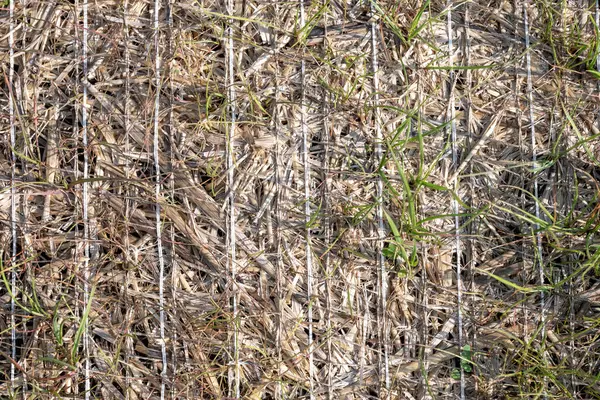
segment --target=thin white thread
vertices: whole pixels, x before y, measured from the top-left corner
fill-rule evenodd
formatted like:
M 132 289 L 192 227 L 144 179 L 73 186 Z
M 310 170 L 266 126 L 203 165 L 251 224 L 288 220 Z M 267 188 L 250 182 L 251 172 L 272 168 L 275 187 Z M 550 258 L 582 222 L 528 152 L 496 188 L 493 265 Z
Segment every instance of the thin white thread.
M 173 168 L 175 164 L 174 159 L 174 152 L 176 144 L 173 119 L 173 102 L 174 92 L 172 74 L 172 64 L 168 68 L 169 96 L 169 114 L 168 118 L 169 130 L 169 136 L 170 164 L 171 172 L 169 175 L 169 184 L 171 200 L 175 198 L 175 192 Z M 167 0 L 167 9 L 168 45 L 168 52 L 169 60 L 171 63 L 174 52 L 173 35 L 173 4 L 171 0 Z M 171 272 L 171 281 L 173 285 L 176 282 L 177 276 L 176 251 L 175 244 L 175 232 L 172 225 L 170 228 L 170 238 Z M 178 337 L 177 330 L 174 329 L 172 333 L 172 358 L 171 373 L 174 378 L 177 374 L 177 351 Z M 176 398 L 175 392 L 176 388 L 175 385 L 172 385 L 171 392 L 171 398 Z M 172 299 L 174 306 L 176 303 L 176 293 L 174 289 L 172 292 Z M 177 319 L 177 314 L 176 307 L 172 307 L 173 319 Z
M 124 0 L 123 9 L 123 26 L 125 37 L 124 55 L 125 61 L 125 98 L 123 112 L 124 110 L 125 148 L 126 153 L 130 151 L 129 129 L 130 125 L 130 113 L 129 104 L 131 92 L 130 81 L 130 69 L 129 34 L 129 29 L 127 21 L 129 7 L 128 0 Z M 125 400 L 130 400 L 130 383 L 131 379 L 129 366 L 130 354 L 130 350 L 129 345 L 126 345 L 125 352 Z M 128 186 L 126 190 L 125 209 L 125 217 L 127 224 L 126 241 L 125 243 L 128 255 L 130 251 L 129 230 L 129 220 L 131 212 L 129 195 L 130 189 Z M 127 298 L 128 283 L 130 276 L 129 270 L 125 276 L 124 286 L 125 296 Z M 125 156 L 125 170 L 129 179 L 130 169 L 129 157 Z M 128 341 L 131 340 L 129 333 L 129 325 L 127 323 L 125 333 Z
M 10 206 L 11 246 L 11 288 L 12 294 L 10 302 L 11 318 L 11 358 L 16 361 L 16 320 L 15 316 L 16 310 L 14 297 L 16 296 L 16 275 L 15 268 L 17 252 L 16 204 L 16 190 L 15 186 L 16 170 L 16 155 L 14 150 L 16 143 L 16 136 L 14 98 L 14 77 L 15 67 L 14 44 L 14 0 L 10 0 L 9 5 L 9 86 L 9 109 L 10 131 L 11 161 L 11 188 L 10 192 L 11 202 Z M 15 365 L 10 362 L 10 377 L 11 391 L 14 392 L 15 378 Z
M 323 89 L 323 142 L 325 150 L 323 167 L 324 183 L 324 192 L 323 201 L 325 212 L 324 226 L 325 228 L 325 244 L 328 249 L 331 245 L 331 223 L 330 219 L 331 213 L 331 209 L 329 197 L 331 192 L 330 183 L 330 172 L 329 159 L 330 155 L 329 126 L 329 120 L 328 116 L 329 108 L 329 93 L 327 89 Z M 330 252 L 327 251 L 324 262 L 326 299 L 326 324 L 327 340 L 326 345 L 327 353 L 327 399 L 334 400 L 333 376 L 332 327 L 332 323 L 331 319 L 333 302 L 331 296 L 331 261 Z M 325 28 L 323 44 L 323 49 L 326 54 L 328 44 L 327 37 L 328 15 L 325 11 L 323 18 L 323 25 Z M 322 4 L 324 8 L 329 0 L 323 0 Z
M 76 112 L 74 116 L 75 121 L 72 125 L 72 130 L 73 136 L 78 142 L 80 133 L 79 131 L 80 113 Z M 75 0 L 75 6 L 76 12 L 74 16 L 75 20 L 75 26 L 76 34 L 79 35 L 80 22 L 79 21 L 79 13 L 80 5 L 79 0 Z M 74 175 L 76 180 L 80 179 L 79 161 L 75 157 L 73 165 Z M 83 54 L 81 48 L 81 44 L 78 39 L 75 43 L 75 51 L 76 57 Z M 85 308 L 75 306 L 74 311 L 76 318 L 81 318 L 82 309 Z M 74 296 L 77 303 L 79 303 L 80 289 L 78 285 L 74 289 Z M 75 67 L 76 73 L 76 80 L 80 73 L 80 63 L 76 63 Z M 75 262 L 80 263 L 79 246 L 75 256 Z M 75 233 L 78 238 L 80 231 L 79 225 L 75 225 Z M 74 394 L 79 395 L 79 386 L 74 386 Z M 79 96 L 79 88 L 75 87 L 75 95 Z M 80 372 L 78 368 L 78 375 Z M 85 339 L 84 335 L 83 339 Z
M 311 400 L 314 399 L 314 366 L 313 343 L 313 312 L 312 308 L 313 294 L 313 265 L 311 243 L 311 234 L 309 225 L 311 217 L 310 200 L 310 175 L 308 135 L 308 130 L 306 118 L 306 95 L 305 91 L 306 77 L 306 64 L 303 56 L 302 58 L 300 75 L 301 79 L 301 129 L 303 148 L 304 186 L 304 205 L 305 221 L 306 249 L 305 253 L 306 259 L 306 270 L 308 306 L 307 312 L 308 328 L 308 338 L 307 342 L 308 348 L 309 374 L 309 395 Z M 305 5 L 304 0 L 300 0 L 300 26 L 303 28 L 305 24 Z
M 90 253 L 89 234 L 89 189 L 88 185 L 89 173 L 89 166 L 87 112 L 87 98 L 88 94 L 87 87 L 83 84 L 82 111 L 82 136 L 83 156 L 84 160 L 83 165 L 83 182 L 82 186 L 83 206 L 84 266 L 84 284 L 83 303 L 84 307 L 88 307 L 89 297 L 89 281 L 90 277 L 89 264 Z M 84 370 L 85 382 L 85 399 L 89 400 L 91 392 L 89 334 L 88 336 L 89 324 L 87 317 L 84 321 L 83 342 L 85 362 Z M 83 0 L 83 18 L 82 49 L 82 61 L 83 77 L 87 79 L 88 71 L 88 18 L 88 0 Z
M 282 342 L 283 320 L 283 310 L 282 271 L 281 225 L 283 219 L 281 215 L 281 207 L 282 187 L 281 183 L 280 132 L 279 110 L 278 112 L 280 90 L 279 85 L 279 64 L 277 62 L 274 69 L 274 101 L 273 118 L 274 134 L 276 138 L 275 145 L 274 167 L 275 171 L 274 176 L 276 189 L 275 190 L 275 208 L 276 228 L 275 232 L 276 248 L 276 296 L 278 304 L 277 308 L 278 312 L 277 318 L 276 341 L 277 373 L 280 373 L 282 366 Z M 283 397 L 283 384 L 282 380 L 278 380 L 275 390 L 275 400 L 281 400 Z M 279 16 L 279 8 L 277 4 L 274 4 L 274 13 L 276 17 Z M 274 34 L 272 41 L 272 46 L 274 50 L 277 45 L 276 35 Z
M 527 94 L 532 152 L 532 165 L 534 176 L 534 187 L 535 209 L 536 222 L 533 224 L 536 231 L 536 243 L 538 255 L 536 258 L 538 263 L 540 285 L 544 285 L 544 266 L 542 248 L 542 239 L 540 231 L 539 233 L 540 226 L 538 222 L 540 218 L 539 193 L 539 189 L 537 173 L 537 156 L 535 130 L 535 119 L 533 107 L 533 85 L 531 69 L 531 52 L 528 14 L 527 9 L 530 1 L 526 0 L 523 6 L 524 27 L 526 54 L 527 86 Z M 542 340 L 544 340 L 546 335 L 546 326 L 545 295 L 543 291 L 540 291 L 541 325 L 541 330 Z M 543 395 L 546 399 L 546 384 L 547 380 L 544 376 L 544 382 Z
M 527 7 L 529 3 L 527 0 L 524 7 L 525 44 L 527 49 L 526 58 L 527 80 L 527 92 L 530 127 L 532 154 L 532 164 L 534 172 L 534 193 L 535 199 L 538 199 L 539 185 L 536 171 L 538 166 L 537 159 L 537 155 L 535 129 L 535 119 L 533 105 L 533 85 L 531 69 L 530 40 Z M 541 233 L 537 231 L 536 238 L 539 256 L 539 271 L 540 285 L 544 284 L 543 264 L 542 253 Z M 540 297 L 542 309 L 542 322 L 545 322 L 545 315 L 544 304 L 545 300 L 544 293 L 540 291 Z M 540 220 L 540 209 L 539 202 L 535 201 L 535 214 L 537 219 Z M 540 228 L 539 223 L 533 224 L 536 231 Z M 545 326 L 541 329 L 545 330 Z
M 467 93 L 465 97 L 466 133 L 468 138 L 468 142 L 477 146 L 479 145 L 474 143 L 470 123 L 473 112 L 471 98 L 471 91 L 473 87 L 472 76 L 471 72 L 468 68 L 465 72 L 466 77 Z M 464 28 L 464 37 L 465 63 L 467 67 L 471 64 L 471 50 L 470 19 L 470 7 L 469 3 L 465 3 Z M 467 253 L 468 251 L 468 267 L 470 279 L 466 282 L 467 288 L 467 293 L 473 287 L 473 283 L 472 279 L 473 275 L 472 271 L 477 255 L 472 244 L 471 239 L 472 235 L 477 234 L 473 230 L 472 224 L 468 230 L 465 240 L 468 244 Z M 476 185 L 471 177 L 471 184 L 469 188 L 471 194 L 470 205 L 472 206 L 474 202 L 473 199 L 477 197 L 475 191 Z M 472 342 L 477 343 L 477 329 L 472 332 Z M 471 301 L 476 301 L 477 296 L 466 294 Z M 459 318 L 462 329 L 462 313 Z M 474 389 L 478 389 L 477 382 Z
M 233 336 L 232 340 L 233 364 L 233 389 L 230 381 L 230 392 L 232 389 L 235 399 L 240 398 L 240 366 L 239 359 L 238 304 L 236 284 L 237 275 L 236 254 L 236 246 L 235 227 L 236 223 L 235 214 L 235 194 L 234 187 L 235 181 L 233 144 L 235 136 L 235 127 L 237 115 L 236 102 L 234 56 L 233 24 L 234 20 L 230 18 L 228 22 L 227 30 L 226 34 L 227 38 L 227 63 L 228 91 L 230 106 L 230 122 L 226 137 L 227 153 L 227 186 L 229 193 L 228 203 L 229 207 L 227 239 L 228 241 L 228 267 L 231 277 L 231 284 L 233 289 L 232 304 Z M 235 12 L 235 0 L 228 0 L 227 5 L 229 16 L 233 17 Z
M 462 264 L 461 260 L 462 254 L 462 249 L 459 212 L 460 212 L 459 205 L 457 199 L 453 198 L 452 203 L 453 212 L 455 215 L 454 219 L 455 237 L 456 265 L 457 295 L 457 322 L 458 340 L 459 348 L 462 348 L 463 342 L 462 299 Z M 454 89 L 455 73 L 453 69 L 450 69 L 450 83 L 449 102 L 451 138 L 452 156 L 452 160 L 454 168 L 458 167 L 457 131 L 456 122 Z M 453 3 L 451 0 L 448 7 L 447 22 L 448 50 L 449 52 L 448 60 L 451 67 L 453 64 L 453 35 L 452 12 Z M 460 367 L 460 396 L 461 400 L 465 400 L 465 378 L 463 369 Z M 459 183 L 459 179 L 455 179 L 454 189 L 458 196 Z
M 378 251 L 378 261 L 380 285 L 380 304 L 381 328 L 380 332 L 382 335 L 380 341 L 382 348 L 383 360 L 380 367 L 383 369 L 384 383 L 386 391 L 386 397 L 390 397 L 390 389 L 391 385 L 389 367 L 389 351 L 387 343 L 387 324 L 386 320 L 387 300 L 387 275 L 385 267 L 385 258 L 383 252 L 383 248 L 385 236 L 385 229 L 383 217 L 383 179 L 378 175 L 377 184 L 377 205 L 376 209 L 378 229 L 378 239 L 377 243 Z M 373 113 L 376 132 L 375 159 L 377 167 L 381 167 L 382 156 L 383 152 L 382 146 L 383 138 L 381 127 L 378 120 L 379 112 L 379 94 L 378 57 L 377 34 L 378 25 L 375 20 L 376 12 L 374 2 L 371 2 L 370 10 L 372 22 L 371 23 L 371 46 L 372 54 L 373 92 Z
M 157 249 L 159 265 L 159 322 L 161 353 L 162 362 L 161 381 L 161 400 L 164 400 L 165 396 L 167 373 L 168 369 L 166 344 L 165 337 L 164 285 L 165 265 L 162 240 L 161 211 L 160 199 L 161 183 L 161 175 L 159 155 L 159 121 L 161 82 L 160 67 L 160 41 L 159 22 L 160 0 L 155 0 L 154 8 L 155 70 L 155 89 L 156 91 L 154 109 L 154 126 L 153 149 L 154 162 L 156 178 L 155 183 L 155 211 L 156 223 Z

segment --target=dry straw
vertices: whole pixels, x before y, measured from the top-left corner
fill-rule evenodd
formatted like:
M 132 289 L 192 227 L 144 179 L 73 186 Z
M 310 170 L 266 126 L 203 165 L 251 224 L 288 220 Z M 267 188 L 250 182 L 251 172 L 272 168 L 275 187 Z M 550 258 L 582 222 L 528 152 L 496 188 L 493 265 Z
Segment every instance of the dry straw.
M 0 100 L 0 129 L 5 138 L 0 159 L 0 235 L 3 239 L 0 297 L 5 305 L 0 321 L 0 397 L 129 399 L 202 398 L 290 399 L 295 398 L 511 398 L 531 396 L 597 398 L 595 330 L 600 320 L 597 270 L 598 164 L 598 10 L 572 2 L 529 1 L 526 18 L 520 2 L 377 1 L 281 2 L 186 0 L 76 2 L 27 0 L 0 5 L 0 66 L 3 76 Z

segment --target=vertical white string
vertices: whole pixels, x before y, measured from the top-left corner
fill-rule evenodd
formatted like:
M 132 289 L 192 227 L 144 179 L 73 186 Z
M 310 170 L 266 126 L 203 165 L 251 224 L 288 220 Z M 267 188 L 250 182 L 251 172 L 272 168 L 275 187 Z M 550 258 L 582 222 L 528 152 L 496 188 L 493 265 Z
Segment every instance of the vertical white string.
M 80 288 L 78 284 L 74 288 L 74 296 L 76 303 L 74 310 L 76 318 L 82 318 L 82 312 L 85 308 L 85 301 L 83 301 L 84 306 L 80 308 Z M 80 132 L 79 128 L 80 120 L 80 115 L 83 111 L 81 113 L 76 109 L 74 115 L 74 120 L 72 126 L 73 139 L 78 142 L 80 138 Z M 74 26 L 76 36 L 79 37 L 80 22 L 79 18 L 80 2 L 79 0 L 75 0 Z M 73 164 L 74 176 L 75 180 L 79 180 L 81 178 L 80 173 L 80 168 L 77 151 L 76 150 Z M 83 57 L 82 44 L 79 40 L 75 40 L 75 53 L 77 58 Z M 79 266 L 81 259 L 79 251 L 80 249 L 80 243 L 77 243 L 77 249 L 74 262 Z M 81 66 L 80 63 L 76 63 L 75 68 L 76 74 L 76 85 L 81 72 L 80 70 Z M 79 385 L 75 385 L 73 389 L 75 395 L 79 395 L 80 391 Z M 80 230 L 78 223 L 75 227 L 75 233 L 77 238 L 79 238 Z M 77 84 L 74 90 L 77 99 L 79 96 L 79 88 Z M 85 334 L 82 338 L 85 347 Z M 84 372 L 84 382 L 85 380 L 85 370 Z M 75 210 L 76 214 L 79 210 Z M 78 375 L 80 372 L 78 368 Z
M 314 399 L 314 373 L 313 338 L 313 312 L 312 308 L 313 294 L 313 265 L 311 243 L 311 234 L 309 225 L 311 217 L 310 198 L 310 174 L 308 134 L 307 118 L 305 85 L 306 83 L 306 65 L 304 57 L 302 57 L 300 74 L 301 80 L 301 129 L 303 148 L 304 184 L 304 207 L 305 218 L 306 252 L 305 250 L 306 264 L 307 294 L 308 302 L 307 314 L 308 326 L 308 338 L 307 342 L 308 348 L 309 374 L 309 393 L 310 399 Z M 303 28 L 305 24 L 305 5 L 304 0 L 300 0 L 300 26 Z
M 227 149 L 227 188 L 229 192 L 228 203 L 229 208 L 227 233 L 228 251 L 227 262 L 231 280 L 231 285 L 233 290 L 232 303 L 233 336 L 232 341 L 233 370 L 230 370 L 231 379 L 229 383 L 230 391 L 236 399 L 240 397 L 240 371 L 239 360 L 238 303 L 236 283 L 237 275 L 235 225 L 236 227 L 235 208 L 235 197 L 234 186 L 235 182 L 233 145 L 235 137 L 235 131 L 237 115 L 235 83 L 235 61 L 233 31 L 233 18 L 229 18 L 226 34 L 227 40 L 227 78 L 230 118 L 229 128 L 227 131 L 226 143 Z M 233 17 L 235 12 L 235 0 L 227 0 L 227 11 L 230 17 Z
M 283 218 L 281 214 L 282 192 L 281 178 L 282 162 L 280 155 L 280 137 L 281 139 L 279 112 L 279 97 L 280 93 L 279 80 L 279 62 L 276 61 L 274 71 L 274 97 L 273 120 L 274 133 L 275 137 L 274 175 L 276 190 L 275 213 L 276 266 L 276 287 L 277 315 L 276 342 L 277 372 L 279 374 L 282 370 L 282 348 L 283 320 L 283 308 L 284 306 L 282 270 L 283 261 L 282 257 L 281 234 L 281 227 Z M 280 400 L 284 398 L 282 380 L 278 379 L 276 384 L 275 393 L 275 399 Z M 272 48 L 275 53 L 277 46 L 277 36 L 274 30 L 272 40 Z M 273 4 L 276 21 L 279 16 L 279 7 L 277 3 Z
M 467 69 L 465 72 L 467 91 L 466 96 L 463 96 L 466 102 L 465 106 L 466 124 L 465 128 L 469 144 L 474 146 L 473 134 L 471 127 L 471 120 L 473 113 L 471 95 L 471 91 L 473 87 L 473 79 L 471 70 Z M 468 275 L 470 279 L 466 282 L 467 294 L 473 286 L 473 274 L 472 269 L 475 264 L 477 255 L 472 242 L 470 239 L 479 233 L 474 231 L 476 228 L 470 223 L 466 234 L 467 260 L 469 273 Z M 464 28 L 464 36 L 465 66 L 469 67 L 471 63 L 471 47 L 470 24 L 470 7 L 469 3 L 465 3 Z M 467 183 L 470 194 L 469 206 L 473 206 L 474 200 L 477 196 L 476 191 L 476 185 L 473 178 L 470 178 L 471 182 Z M 461 310 L 459 310 L 458 319 L 461 332 L 463 323 Z M 477 341 L 477 330 L 473 330 L 471 339 L 475 344 Z M 476 296 L 466 294 L 471 301 L 476 301 Z M 478 383 L 476 379 L 474 383 L 474 389 L 478 391 Z M 460 182 L 457 176 L 456 184 Z M 461 291 L 461 305 L 463 299 Z M 473 169 L 471 164 L 470 171 Z
M 383 253 L 383 249 L 385 236 L 385 228 L 383 218 L 383 181 L 378 173 L 376 199 L 377 203 L 376 214 L 378 229 L 377 253 L 379 280 L 379 304 L 380 344 L 382 348 L 380 366 L 386 391 L 386 398 L 389 398 L 391 386 L 389 368 L 389 361 L 386 312 L 387 308 L 387 273 L 385 267 L 385 258 Z M 376 133 L 375 154 L 375 160 L 377 168 L 383 168 L 381 164 L 383 152 L 382 146 L 383 138 L 381 127 L 379 123 L 379 75 L 377 34 L 378 24 L 376 21 L 376 12 L 374 2 L 371 2 L 370 10 L 371 18 L 370 34 L 371 38 L 373 85 L 374 94 L 372 98 L 373 116 Z
M 174 53 L 173 28 L 173 4 L 172 0 L 166 0 L 167 7 L 166 11 L 167 15 L 166 17 L 168 30 L 168 55 L 170 64 L 167 70 L 168 74 L 167 78 L 169 85 L 169 112 L 168 116 L 169 138 L 169 157 L 170 165 L 169 184 L 170 196 L 173 202 L 175 199 L 175 189 L 173 169 L 175 168 L 174 154 L 176 143 L 175 133 L 173 120 L 174 116 L 173 114 L 174 92 L 172 74 L 172 61 Z M 172 298 L 172 304 L 176 305 L 176 298 L 175 283 L 178 278 L 177 264 L 176 260 L 175 233 L 173 225 L 171 225 L 169 231 L 170 248 L 171 272 Z M 171 376 L 175 379 L 177 372 L 177 353 L 178 337 L 177 330 L 173 328 L 172 335 L 172 355 Z M 171 398 L 176 398 L 175 392 L 176 387 L 172 384 L 171 393 Z M 177 319 L 176 307 L 172 308 L 173 319 Z
M 456 263 L 457 299 L 457 322 L 458 340 L 459 348 L 462 349 L 463 343 L 462 299 L 462 248 L 460 228 L 459 207 L 457 199 L 453 197 L 452 202 L 452 207 L 454 215 L 454 224 Z M 454 92 L 456 78 L 454 69 L 451 68 L 449 74 L 450 81 L 449 102 L 449 115 L 451 135 L 451 139 L 452 161 L 454 168 L 458 167 L 457 128 L 456 125 L 455 101 Z M 451 0 L 448 5 L 447 24 L 448 48 L 449 53 L 448 58 L 449 65 L 452 66 L 454 61 L 453 36 L 452 12 L 453 4 Z M 460 398 L 465 400 L 465 378 L 463 369 L 460 367 Z M 454 183 L 454 191 L 458 197 L 459 181 L 458 176 Z
M 323 166 L 324 188 L 323 201 L 325 216 L 323 223 L 325 230 L 325 244 L 326 248 L 330 248 L 331 244 L 331 203 L 329 197 L 331 192 L 330 171 L 330 163 L 331 151 L 329 137 L 330 137 L 329 124 L 329 91 L 323 87 L 323 131 L 324 159 Z M 334 400 L 333 379 L 332 327 L 332 312 L 333 302 L 331 292 L 332 285 L 331 262 L 330 251 L 326 251 L 324 263 L 325 279 L 326 301 L 326 316 L 325 327 L 327 334 L 326 345 L 327 367 L 327 396 L 328 400 Z M 325 11 L 323 18 L 323 26 L 325 27 L 323 45 L 323 53 L 327 54 L 328 38 L 328 15 Z M 323 8 L 327 5 L 328 0 L 322 0 Z
M 125 84 L 125 97 L 123 109 L 124 114 L 125 146 L 125 153 L 130 151 L 129 131 L 130 123 L 130 110 L 129 105 L 131 92 L 130 79 L 130 65 L 129 34 L 128 21 L 129 5 L 128 0 L 124 0 L 123 9 L 123 26 L 125 38 L 124 52 L 125 66 L 125 72 L 124 76 Z M 126 338 L 125 355 L 125 400 L 130 400 L 130 382 L 131 378 L 129 365 L 131 336 L 129 333 L 129 324 L 126 324 L 126 330 L 124 333 Z M 125 242 L 126 249 L 128 256 L 130 253 L 129 222 L 131 214 L 130 199 L 131 188 L 127 186 L 125 194 L 125 219 L 126 223 Z M 127 300 L 128 283 L 130 276 L 129 268 L 124 279 L 124 287 L 125 297 Z M 129 179 L 131 171 L 130 170 L 129 157 L 125 155 L 125 165 L 126 177 Z
M 17 252 L 16 202 L 16 190 L 15 186 L 16 170 L 16 156 L 15 152 L 16 138 L 15 116 L 14 81 L 15 64 L 14 47 L 14 0 L 10 0 L 9 5 L 9 86 L 9 109 L 10 131 L 11 162 L 10 219 L 11 239 L 11 275 L 10 273 L 12 295 L 10 302 L 11 318 L 11 358 L 16 361 L 16 320 L 15 316 L 16 310 L 15 303 L 16 289 L 16 275 L 15 268 Z M 10 362 L 10 377 L 11 391 L 14 392 L 15 378 L 15 365 Z
M 526 51 L 527 89 L 528 106 L 530 127 L 530 135 L 532 151 L 532 167 L 534 171 L 534 196 L 537 201 L 539 190 L 539 185 L 537 175 L 537 169 L 538 165 L 537 160 L 535 121 L 533 101 L 533 83 L 531 69 L 530 36 L 529 31 L 529 25 L 527 8 L 530 1 L 526 1 L 523 8 L 524 18 L 525 41 Z M 538 254 L 539 277 L 541 286 L 544 284 L 543 262 L 542 253 L 541 233 L 539 232 L 540 224 L 536 221 L 533 228 L 537 231 L 536 236 L 536 242 Z M 545 319 L 545 309 L 544 304 L 545 300 L 544 293 L 540 291 L 540 297 L 542 312 L 542 322 L 544 325 Z M 540 218 L 540 209 L 539 202 L 535 201 L 535 214 L 538 221 Z M 545 332 L 545 325 L 541 328 Z
M 160 70 L 161 66 L 160 59 L 160 39 L 159 22 L 160 0 L 155 0 L 154 9 L 154 31 L 155 59 L 155 86 L 154 123 L 153 152 L 155 172 L 156 176 L 155 181 L 155 210 L 158 260 L 159 264 L 159 322 L 161 353 L 162 362 L 161 379 L 161 400 L 165 398 L 166 381 L 168 368 L 167 361 L 167 354 L 165 336 L 164 284 L 165 266 L 162 239 L 161 212 L 160 198 L 161 186 L 161 175 L 159 153 L 159 121 L 160 105 L 161 77 Z
M 537 252 L 537 256 L 533 259 L 538 265 L 538 269 L 540 285 L 544 285 L 544 266 L 542 248 L 542 240 L 539 222 L 540 218 L 539 191 L 538 179 L 537 175 L 538 171 L 535 124 L 534 108 L 533 101 L 533 83 L 531 69 L 531 55 L 529 25 L 528 10 L 529 0 L 526 0 L 523 5 L 524 30 L 526 53 L 527 89 L 527 96 L 529 116 L 532 159 L 532 165 L 534 176 L 534 188 L 533 193 L 534 197 L 536 222 L 534 224 Z M 546 335 L 546 324 L 545 295 L 543 291 L 540 291 L 541 325 L 541 330 L 542 340 L 544 340 Z M 546 397 L 546 377 L 544 377 L 544 384 L 543 393 L 545 399 Z
M 83 229 L 84 251 L 84 281 L 83 306 L 87 307 L 89 300 L 89 280 L 90 276 L 89 265 L 90 252 L 89 233 L 89 189 L 88 185 L 89 173 L 88 132 L 87 109 L 88 93 L 86 85 L 83 85 L 82 110 L 82 136 L 83 156 L 84 160 L 83 165 L 83 182 L 82 186 L 83 206 Z M 85 317 L 84 324 L 83 335 L 82 339 L 83 343 L 85 362 L 84 370 L 85 382 L 85 400 L 90 398 L 91 383 L 90 378 L 90 359 L 89 338 L 88 334 L 89 326 L 89 321 Z M 84 79 L 87 79 L 88 71 L 88 0 L 83 0 L 83 21 L 82 44 L 82 66 Z

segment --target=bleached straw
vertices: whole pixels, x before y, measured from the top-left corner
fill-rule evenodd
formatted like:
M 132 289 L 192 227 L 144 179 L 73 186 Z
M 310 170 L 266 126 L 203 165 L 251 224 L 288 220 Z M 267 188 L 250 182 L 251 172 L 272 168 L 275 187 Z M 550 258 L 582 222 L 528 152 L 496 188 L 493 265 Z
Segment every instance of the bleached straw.
M 10 302 L 11 344 L 11 358 L 16 361 L 16 320 L 15 316 L 16 310 L 15 303 L 16 289 L 16 276 L 15 267 L 17 252 L 17 239 L 16 212 L 16 190 L 15 186 L 16 170 L 16 155 L 14 150 L 16 143 L 16 134 L 15 111 L 14 105 L 15 100 L 13 91 L 14 87 L 15 58 L 14 53 L 14 11 L 15 7 L 14 0 L 10 0 L 9 5 L 9 35 L 8 39 L 9 43 L 9 100 L 8 104 L 9 110 L 10 132 L 11 160 L 10 218 L 11 240 L 11 272 L 10 277 L 12 294 Z M 10 362 L 10 389 L 14 394 L 15 388 L 15 365 Z
M 156 176 L 155 181 L 155 209 L 157 244 L 157 249 L 159 265 L 159 323 L 161 354 L 162 362 L 160 399 L 164 400 L 165 396 L 167 373 L 168 369 L 166 344 L 165 337 L 165 313 L 164 286 L 165 264 L 162 240 L 161 213 L 160 197 L 161 185 L 161 173 L 159 157 L 159 124 L 160 102 L 161 83 L 160 43 L 159 20 L 160 0 L 155 0 L 154 9 L 154 26 L 155 64 L 155 87 L 154 122 L 153 153 L 155 172 Z
M 83 208 L 83 229 L 84 251 L 84 281 L 83 306 L 87 307 L 89 300 L 89 281 L 90 277 L 89 264 L 90 253 L 89 202 L 89 189 L 88 185 L 89 173 L 89 164 L 87 119 L 88 95 L 87 87 L 83 84 L 82 109 L 82 127 L 83 165 L 83 182 L 82 186 Z M 91 391 L 90 368 L 89 330 L 89 321 L 85 317 L 82 339 L 85 359 L 84 363 L 85 395 L 86 400 L 90 400 Z M 88 33 L 89 29 L 88 22 L 88 0 L 83 0 L 82 8 L 83 14 L 82 53 L 82 61 L 83 77 L 87 78 L 88 74 Z
M 236 399 L 240 397 L 240 375 L 239 352 L 238 302 L 236 286 L 237 267 L 236 262 L 236 243 L 235 230 L 236 220 L 235 215 L 236 211 L 235 202 L 235 187 L 234 156 L 233 145 L 235 137 L 235 132 L 237 115 L 235 83 L 235 69 L 234 65 L 235 51 L 233 36 L 233 26 L 234 20 L 230 17 L 226 31 L 227 43 L 227 80 L 229 102 L 230 122 L 228 126 L 226 141 L 227 151 L 227 189 L 229 193 L 228 202 L 227 246 L 228 250 L 227 265 L 230 273 L 231 285 L 233 290 L 232 301 L 233 339 L 232 337 L 232 369 L 230 369 L 230 379 L 229 386 L 230 396 L 233 395 Z M 227 0 L 227 11 L 229 16 L 233 18 L 235 11 L 235 0 Z
M 460 210 L 457 199 L 453 197 L 451 202 L 454 215 L 454 236 L 456 256 L 457 305 L 457 322 L 458 340 L 459 348 L 462 348 L 463 344 L 462 298 L 462 263 L 461 259 L 462 253 L 462 249 L 459 214 Z M 451 135 L 452 162 L 455 169 L 459 167 L 458 158 L 456 117 L 455 108 L 454 85 L 456 77 L 454 69 L 450 69 L 449 74 L 450 81 L 449 102 L 449 115 Z M 450 0 L 448 5 L 447 24 L 448 48 L 449 53 L 448 58 L 449 65 L 452 66 L 454 61 L 453 36 L 454 33 L 452 21 L 452 15 L 453 1 Z M 460 367 L 460 396 L 461 400 L 465 400 L 465 378 L 463 369 Z M 458 196 L 459 186 L 459 178 L 454 181 L 454 190 Z
M 378 253 L 379 287 L 379 306 L 380 344 L 382 348 L 380 363 L 380 367 L 381 373 L 384 378 L 384 384 L 386 391 L 386 397 L 389 398 L 391 384 L 389 366 L 389 352 L 388 345 L 386 312 L 387 308 L 387 273 L 385 267 L 385 258 L 383 253 L 383 249 L 385 236 L 385 228 L 383 218 L 383 181 L 378 174 L 376 199 L 377 203 L 376 211 L 376 215 L 378 227 L 378 239 L 377 243 Z M 378 24 L 376 21 L 376 12 L 374 2 L 371 2 L 370 10 L 371 16 L 371 25 L 370 29 L 372 58 L 371 62 L 373 78 L 373 89 L 374 91 L 372 101 L 374 123 L 376 132 L 375 155 L 375 162 L 378 168 L 381 163 L 383 151 L 382 145 L 383 139 L 382 131 L 379 121 L 379 75 L 377 33 L 378 29 Z
M 542 247 L 542 241 L 539 223 L 540 218 L 539 193 L 539 187 L 537 173 L 538 164 L 537 159 L 535 122 L 533 99 L 533 83 L 531 69 L 531 55 L 529 25 L 528 12 L 529 0 L 526 0 L 523 4 L 524 29 L 526 53 L 527 89 L 527 98 L 529 115 L 532 158 L 532 165 L 534 176 L 534 188 L 533 193 L 535 201 L 535 211 L 536 221 L 533 225 L 536 232 L 536 237 L 537 257 L 534 258 L 537 259 L 540 285 L 544 285 L 544 265 Z M 540 302 L 541 330 L 542 340 L 545 341 L 546 331 L 546 322 L 545 295 L 543 291 L 540 291 Z M 543 380 L 544 384 L 543 395 L 545 399 L 547 397 L 545 388 L 547 380 L 545 375 Z

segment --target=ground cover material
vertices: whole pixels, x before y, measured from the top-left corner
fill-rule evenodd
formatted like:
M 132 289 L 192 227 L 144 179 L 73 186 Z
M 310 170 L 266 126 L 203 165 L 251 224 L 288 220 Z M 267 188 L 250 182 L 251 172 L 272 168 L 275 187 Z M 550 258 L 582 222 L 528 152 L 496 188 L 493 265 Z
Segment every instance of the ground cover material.
M 598 4 L 584 1 L 407 1 L 270 1 L 0 0 L 0 148 L 0 249 L 1 253 L 0 386 L 1 398 L 198 399 L 295 399 L 596 398 L 600 395 L 598 341 L 600 293 L 598 239 L 599 141 Z

